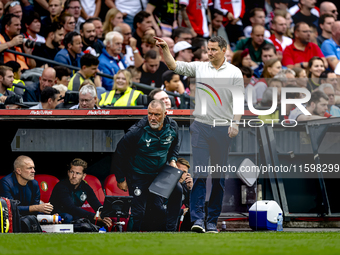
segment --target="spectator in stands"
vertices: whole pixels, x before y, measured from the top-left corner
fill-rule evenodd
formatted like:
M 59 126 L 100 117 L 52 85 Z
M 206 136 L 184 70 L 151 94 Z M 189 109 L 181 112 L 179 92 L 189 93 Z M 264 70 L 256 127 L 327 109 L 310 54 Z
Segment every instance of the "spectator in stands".
M 262 48 L 261 57 L 262 63 L 258 64 L 256 68 L 254 70 L 254 76 L 258 78 L 260 77 L 263 71 L 264 65 L 267 61 L 274 58 L 278 58 L 277 56 L 276 47 L 272 44 L 267 44 Z
M 288 69 L 282 69 L 282 71 L 284 74 L 286 79 L 282 80 L 283 82 L 283 87 L 284 87 L 289 84 L 294 85 L 294 86 L 298 84 L 297 83 L 295 77 L 296 76 L 295 72 L 291 69 L 287 68 Z
M 305 69 L 299 68 L 301 67 L 295 67 L 292 69 L 295 73 L 296 82 L 298 87 L 307 88 L 308 79 Z
M 10 14 L 12 14 L 19 17 L 20 21 L 22 20 L 23 14 L 22 8 L 20 2 L 18 1 L 8 1 L 5 5 L 4 9 L 4 13 L 5 15 Z
M 272 21 L 272 29 L 273 33 L 269 38 L 270 42 L 274 45 L 276 49 L 277 55 L 281 60 L 282 58 L 282 54 L 286 47 L 292 44 L 293 42 L 294 41 L 290 38 L 283 35 L 287 32 L 287 25 L 286 20 L 284 17 L 280 16 L 274 16 L 273 20 Z
M 41 92 L 47 87 L 51 87 L 55 84 L 56 78 L 56 72 L 53 68 L 49 67 L 45 69 L 44 70 L 42 74 L 40 78 L 39 76 L 39 83 L 31 85 L 32 86 L 26 86 L 26 90 L 23 97 L 25 102 L 40 102 L 41 100 Z
M 195 61 L 208 62 L 209 60 L 208 54 L 206 50 L 200 49 L 199 49 L 195 51 L 193 55 L 194 57 L 193 56 L 193 61 Z
M 264 39 L 264 34 L 265 30 L 263 26 L 261 25 L 255 25 L 253 28 L 251 35 L 251 38 L 246 38 L 239 41 L 238 42 L 236 46 L 236 50 L 243 50 L 247 48 L 249 49 L 250 54 L 251 58 L 254 62 L 258 64 L 262 62 L 261 59 L 261 53 L 263 46 L 269 43 L 265 40 Z
M 74 158 L 69 166 L 68 175 L 68 179 L 62 180 L 56 184 L 53 190 L 50 198 L 50 202 L 55 205 L 54 212 L 58 212 L 61 217 L 64 218 L 64 223 L 69 223 L 73 220 L 76 220 L 80 218 L 87 218 L 93 222 L 97 220 L 97 221 L 102 223 L 109 227 L 112 225 L 112 220 L 108 217 L 101 218 L 100 216 L 96 219 L 95 213 L 86 211 L 80 207 L 87 201 L 89 203 L 93 210 L 97 211 L 102 205 L 99 201 L 95 194 L 93 190 L 84 180 L 86 176 L 87 163 L 83 160 L 79 158 Z
M 114 31 L 119 32 L 123 37 L 122 54 L 124 55 L 127 67 L 128 66 L 134 66 L 138 67 L 141 66 L 144 60 L 141 55 L 137 47 L 137 41 L 136 39 L 132 37 L 131 29 L 129 25 L 125 23 L 120 23 L 115 26 Z
M 27 14 L 25 14 L 24 18 L 24 22 L 26 30 L 26 31 L 24 34 L 25 38 L 35 42 L 41 43 L 45 43 L 45 38 L 40 35 L 39 36 L 41 25 L 41 20 L 40 15 L 36 12 L 30 12 Z
M 191 30 L 191 33 L 193 37 L 199 36 L 200 37 L 207 38 L 210 36 L 211 30 L 208 25 L 207 15 L 208 7 L 208 1 L 200 1 L 198 6 L 197 1 L 193 0 L 181 0 L 180 3 L 180 8 L 183 22 L 180 25 L 187 27 Z
M 299 3 L 300 11 L 296 12 L 292 17 L 294 24 L 296 24 L 300 22 L 304 22 L 310 25 L 314 24 L 317 28 L 318 24 L 318 16 L 317 16 L 312 13 L 312 9 L 315 8 L 316 0 L 300 0 Z
M 81 8 L 82 6 L 81 13 L 81 17 L 85 20 L 86 20 L 92 17 L 98 17 L 101 11 L 101 1 L 95 0 L 81 0 Z
M 24 36 L 20 35 L 21 23 L 19 16 L 16 16 L 12 14 L 8 14 L 3 17 L 2 22 L 2 32 L 0 36 L 0 41 L 1 45 L 0 48 L 0 52 L 6 49 L 10 49 L 14 50 L 18 52 L 23 52 L 27 54 L 31 54 L 34 49 L 26 47 L 23 43 L 23 37 Z M 36 64 L 34 60 L 32 59 L 6 52 L 4 55 L 4 61 L 5 63 L 12 60 L 17 61 L 21 66 L 22 70 L 32 68 L 34 68 Z
M 317 26 L 316 26 L 313 24 L 309 26 L 311 30 L 311 34 L 310 41 L 311 42 L 317 45 L 318 44 L 317 42 L 317 38 L 319 35 Z
M 82 45 L 83 43 L 82 51 L 85 53 L 90 53 L 95 56 L 99 56 L 102 52 L 102 50 L 104 47 L 104 45 L 98 41 L 96 41 L 96 34 L 95 27 L 93 23 L 89 21 L 86 21 L 80 25 L 80 34 L 82 38 Z
M 16 93 L 13 93 L 15 92 L 8 90 L 12 88 L 13 84 L 14 77 L 13 73 L 13 69 L 7 66 L 0 66 L 0 102 L 4 103 L 7 97 L 12 95 Z
M 334 16 L 335 22 L 338 18 L 338 12 L 337 8 L 334 3 L 327 1 L 322 1 L 320 5 L 320 16 L 324 15 L 325 14 L 330 14 Z
M 131 216 L 133 220 L 132 231 L 140 231 L 144 218 L 146 207 L 151 208 L 155 208 L 155 211 L 161 210 L 163 199 L 156 195 L 151 194 L 148 190 L 149 186 L 154 180 L 162 167 L 168 162 L 172 167 L 176 167 L 176 163 L 179 149 L 178 128 L 177 123 L 166 116 L 166 109 L 164 103 L 158 100 L 153 100 L 148 107 L 148 116 L 145 117 L 132 127 L 128 133 L 121 139 L 117 146 L 114 159 L 114 167 L 113 172 L 115 173 L 117 181 L 117 187 L 122 190 L 127 191 L 134 197 L 131 206 Z M 178 182 L 168 201 L 167 206 L 166 231 L 176 231 L 178 217 L 180 210 L 182 198 L 182 188 Z
M 294 43 L 289 46 L 287 46 L 283 53 L 282 65 L 288 68 L 299 67 L 306 69 L 308 66 L 308 62 L 313 56 L 317 56 L 322 58 L 326 63 L 324 56 L 319 47 L 315 44 L 310 42 L 311 34 L 311 30 L 307 23 L 301 22 L 295 25 L 294 30 L 295 39 Z
M 59 91 L 60 92 L 59 101 L 58 99 L 58 104 L 64 103 L 64 100 L 67 89 L 67 87 L 66 87 L 62 84 L 56 84 L 51 87 Z
M 90 84 L 82 86 L 79 92 L 79 101 L 78 105 L 73 106 L 69 109 L 101 109 L 96 105 L 97 103 L 97 92 L 95 86 Z
M 66 12 L 65 12 L 60 15 L 59 20 L 60 24 L 63 26 L 64 30 L 64 35 L 65 35 L 70 32 L 74 32 L 75 30 L 75 18 L 70 14 Z
M 167 111 L 168 110 L 172 108 L 171 103 L 171 101 L 167 93 L 163 90 L 159 88 L 156 88 L 150 92 L 148 96 L 151 103 L 152 100 L 159 100 L 164 102 Z
M 82 47 L 83 47 L 82 43 L 82 39 L 80 35 L 76 32 L 71 32 L 65 35 L 64 42 L 65 48 L 59 51 L 56 55 L 54 60 L 60 63 L 77 67 L 81 68 L 80 61 L 81 56 L 85 53 L 82 53 Z
M 46 30 L 46 42 L 43 44 L 35 45 L 32 55 L 38 56 L 44 58 L 52 60 L 54 60 L 56 55 L 59 51 L 61 46 L 61 44 L 64 38 L 64 29 L 59 23 L 55 22 L 53 22 Z M 41 67 L 47 63 L 44 61 L 36 60 L 37 67 Z
M 174 46 L 174 50 L 176 62 L 177 61 L 191 62 L 193 57 L 192 49 L 192 45 L 185 41 L 179 41 L 181 42 L 177 42 Z
M 113 31 L 114 29 L 118 24 L 123 22 L 123 15 L 119 10 L 115 8 L 111 8 L 111 9 L 107 11 L 104 23 L 103 24 L 103 28 L 104 38 L 106 34 Z
M 320 91 L 315 91 L 311 93 L 311 98 L 308 102 L 306 106 L 305 109 L 313 115 L 304 115 L 304 113 L 298 108 L 293 109 L 290 113 L 289 115 L 289 119 L 292 119 L 298 121 L 306 121 L 316 119 L 322 119 L 326 117 L 331 117 L 331 115 L 330 114 L 326 112 L 328 108 L 328 103 L 329 99 L 327 95 L 324 93 Z
M 102 44 L 103 36 L 103 25 L 101 19 L 98 17 L 93 17 L 91 18 L 90 18 L 86 21 L 93 23 L 95 27 L 95 29 L 97 40 L 99 40 Z
M 175 44 L 173 39 L 169 37 L 162 37 L 163 40 L 168 44 L 170 52 L 173 57 L 175 56 L 175 52 L 174 54 L 173 49 Z
M 311 92 L 318 88 L 320 86 L 319 81 L 320 75 L 325 71 L 325 67 L 324 62 L 320 57 L 312 57 L 308 63 L 307 74 L 307 76 L 309 79 L 307 86 L 307 87 Z
M 41 101 L 35 106 L 29 108 L 32 109 L 44 109 L 46 110 L 55 109 L 56 107 L 59 103 L 60 96 L 60 92 L 56 89 L 51 87 L 47 87 L 43 89 L 41 93 Z
M 231 44 L 236 44 L 236 42 L 244 37 L 242 19 L 245 13 L 246 8 L 244 0 L 239 0 L 241 1 L 234 1 L 230 2 L 224 1 L 215 1 L 215 3 L 214 8 L 219 10 L 223 12 L 224 17 L 223 22 Z
M 80 0 L 67 0 L 64 5 L 65 6 L 64 8 L 65 12 L 69 13 L 70 14 L 74 17 L 75 21 L 75 31 L 79 33 L 80 31 L 80 24 L 84 22 L 85 21 L 81 16 L 80 18 L 82 8 L 81 5 Z
M 252 60 L 249 53 L 249 49 L 244 49 L 246 50 L 239 50 L 235 52 L 234 52 L 231 63 L 232 64 L 239 68 L 243 67 L 244 66 L 249 67 L 256 66 L 256 65 Z
M 71 71 L 67 67 L 61 66 L 57 66 L 54 68 L 56 72 L 56 84 L 63 84 L 67 89 L 68 85 L 68 84 L 71 78 Z
M 40 203 L 40 191 L 38 182 L 34 180 L 35 172 L 35 166 L 33 160 L 27 156 L 21 155 L 14 162 L 14 171 L 0 180 L 0 196 L 6 198 L 20 201 L 20 205 L 17 205 L 21 216 L 40 213 L 47 214 L 51 214 L 54 206 L 50 203 Z
M 212 36 L 220 36 L 226 40 L 229 46 L 230 43 L 228 37 L 228 36 L 223 25 L 223 12 L 217 9 L 214 9 L 211 13 L 211 19 L 212 19 L 211 23 L 212 29 Z
M 15 95 L 8 96 L 5 101 L 4 104 L 0 104 L 0 110 L 1 109 L 2 109 L 1 107 L 4 106 L 4 109 L 13 109 L 17 110 L 18 109 L 29 108 L 29 106 L 23 103 L 23 100 L 21 96 L 17 95 L 13 94 Z
M 279 98 L 280 100 L 281 89 L 284 85 L 284 82 L 283 84 L 282 80 L 275 78 L 268 80 L 268 88 L 272 88 L 275 87 L 277 88 L 278 96 L 278 102 L 280 102 L 280 101 Z M 261 100 L 261 105 L 263 105 L 262 102 Z
M 129 66 L 127 69 L 131 74 L 131 82 L 140 83 L 141 75 L 141 71 L 137 68 L 133 66 Z
M 24 92 L 25 89 L 23 87 L 25 86 L 25 82 L 24 81 L 20 79 L 22 73 L 20 64 L 15 61 L 10 61 L 5 64 L 5 65 L 11 68 L 12 68 L 13 73 L 13 77 L 14 79 L 12 88 L 7 89 L 11 91 L 12 91 L 16 94 L 22 96 L 23 96 Z M 19 86 L 16 86 L 17 85 Z
M 87 53 L 82 56 L 80 60 L 81 69 L 72 77 L 68 84 L 68 90 L 75 91 L 79 91 L 80 86 L 86 78 L 87 79 L 93 79 L 96 86 L 96 87 L 100 87 L 101 85 L 101 81 L 99 76 L 95 76 L 98 68 L 99 62 L 98 58 L 94 56 L 91 54 Z
M 179 2 L 165 1 L 160 2 L 156 0 L 149 0 L 147 5 L 145 11 L 149 13 L 152 20 L 154 30 L 155 30 L 157 36 L 161 37 L 162 36 L 171 36 L 172 30 L 173 28 L 178 26 L 177 21 L 177 19 L 179 11 Z M 158 18 L 158 23 L 154 18 L 153 14 L 156 14 Z M 173 8 L 169 8 L 169 4 L 171 4 Z M 185 20 L 185 16 L 182 16 L 183 20 Z M 196 19 L 198 18 L 197 16 Z
M 144 84 L 150 85 L 151 87 L 155 87 L 160 88 L 162 85 L 162 74 L 167 70 L 168 70 L 167 66 L 162 62 L 160 61 L 159 56 L 156 51 L 152 50 L 149 50 L 146 54 L 144 63 L 139 69 L 142 73 L 140 82 Z M 142 90 L 146 94 L 150 92 L 148 91 L 144 91 Z
M 322 32 L 317 38 L 317 42 L 319 47 L 321 48 L 322 43 L 326 40 L 331 38 L 332 36 L 332 27 L 335 21 L 334 16 L 330 14 L 324 14 L 320 17 L 319 22 L 319 27 L 321 28 Z
M 123 36 L 117 32 L 110 32 L 105 35 L 104 45 L 107 47 L 103 51 L 99 58 L 100 63 L 98 69 L 102 72 L 113 76 L 120 70 L 126 68 L 125 58 L 121 56 L 123 40 Z M 112 79 L 104 77 L 102 77 L 102 85 L 107 91 L 111 91 L 113 84 Z
M 339 66 L 340 58 L 340 21 L 336 21 L 332 26 L 332 37 L 329 39 L 324 41 L 321 47 L 321 49 L 327 60 L 331 69 L 335 71 L 335 69 L 340 69 L 340 64 Z
M 173 30 L 171 38 L 173 39 L 175 44 L 178 42 L 183 41 L 187 41 L 190 45 L 192 42 L 193 37 L 192 37 L 190 29 L 185 27 L 179 27 Z
M 243 31 L 246 38 L 247 38 L 251 37 L 252 29 L 255 25 L 260 25 L 264 27 L 265 25 L 265 13 L 263 9 L 261 8 L 255 8 L 251 10 L 250 9 L 249 18 L 251 25 L 244 28 L 244 31 Z M 267 29 L 266 31 L 265 29 L 264 38 L 268 38 L 270 37 L 270 33 Z
M 336 117 L 340 117 L 340 108 L 336 106 L 335 105 L 335 91 L 333 85 L 328 83 L 324 83 L 320 85 L 319 90 L 327 95 L 329 99 L 328 103 L 328 107 L 327 112 L 333 116 Z
M 329 83 L 327 84 L 332 84 L 335 92 L 335 95 L 340 95 L 340 84 L 339 86 L 337 75 L 333 72 L 328 70 L 321 73 L 320 78 L 320 84 Z
M 183 94 L 185 91 L 184 86 L 180 79 L 180 75 L 171 70 L 168 70 L 162 74 L 162 79 L 164 86 L 165 91 L 168 91 L 177 94 Z M 178 109 L 180 107 L 181 101 L 179 97 L 175 97 L 175 102 Z
M 245 95 L 245 102 L 251 101 L 248 99 L 249 88 L 254 87 L 254 86 L 256 82 L 254 81 L 252 82 L 253 70 L 249 67 L 244 66 L 240 68 L 240 69 L 242 73 L 244 81 L 245 92 L 244 97 Z M 249 102 L 253 105 L 257 104 L 257 97 L 256 92 L 257 91 L 253 92 L 252 91 L 251 102 Z
M 135 31 L 132 36 L 137 40 L 137 47 L 140 53 L 141 51 L 142 53 L 141 43 L 142 45 L 142 38 L 147 30 L 151 29 L 152 27 L 152 18 L 150 14 L 148 12 L 144 11 L 141 11 L 135 15 L 133 22 L 133 26 L 135 30 Z
M 274 58 L 267 61 L 264 66 L 263 72 L 261 76 L 262 80 L 261 78 L 254 86 L 254 90 L 256 90 L 252 93 L 256 93 L 257 102 L 261 102 L 263 93 L 267 87 L 267 83 L 269 79 L 274 78 L 274 76 L 278 74 L 282 69 L 282 67 L 281 62 L 276 58 Z
M 103 93 L 101 100 L 99 104 L 101 107 L 104 106 L 137 106 L 137 101 L 141 101 L 141 96 L 144 94 L 140 91 L 131 88 L 132 83 L 131 82 L 131 73 L 126 70 L 119 70 L 114 76 L 114 82 L 113 89 L 109 92 Z
M 140 54 L 143 56 L 151 49 L 158 51 L 158 48 L 155 48 L 155 39 L 153 38 L 154 36 L 150 34 L 145 34 L 142 38 L 142 45 L 141 43 L 142 52 Z
M 63 4 L 62 0 L 49 0 L 48 6 L 49 15 L 41 18 L 41 29 L 39 34 L 45 37 L 46 38 L 48 34 L 45 29 L 52 25 L 53 22 L 55 22 L 55 20 L 61 13 L 63 9 Z

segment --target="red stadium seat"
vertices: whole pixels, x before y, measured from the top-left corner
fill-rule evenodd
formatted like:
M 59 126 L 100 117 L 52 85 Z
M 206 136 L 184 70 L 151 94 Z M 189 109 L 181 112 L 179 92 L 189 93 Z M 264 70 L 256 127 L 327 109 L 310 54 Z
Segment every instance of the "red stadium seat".
M 39 184 L 40 191 L 41 197 L 40 195 L 40 200 L 45 203 L 49 202 L 50 197 L 53 189 L 55 185 L 59 182 L 59 179 L 54 176 L 45 174 L 39 174 L 35 175 L 35 180 L 37 180 Z
M 104 202 L 105 196 L 103 191 L 102 186 L 98 178 L 92 175 L 86 175 L 85 180 L 89 186 L 93 189 L 94 192 L 101 204 L 105 203 Z M 91 207 L 87 201 L 83 204 L 82 208 L 90 212 L 94 212 L 94 211 Z
M 117 183 L 116 178 L 114 174 L 110 174 L 105 180 L 104 185 L 104 189 L 107 195 L 112 196 L 129 196 L 129 192 L 128 191 L 126 192 L 121 190 L 117 187 Z

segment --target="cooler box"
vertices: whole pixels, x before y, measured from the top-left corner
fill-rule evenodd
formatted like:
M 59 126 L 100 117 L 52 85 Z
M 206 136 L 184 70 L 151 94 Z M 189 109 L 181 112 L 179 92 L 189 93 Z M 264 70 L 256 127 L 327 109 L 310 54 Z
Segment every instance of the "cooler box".
M 280 207 L 276 202 L 277 201 L 268 200 L 264 200 L 262 201 L 258 201 L 252 205 L 250 209 L 249 210 L 249 223 L 250 227 L 254 230 L 276 230 L 277 226 L 277 218 L 279 213 L 283 213 Z
M 54 233 L 73 233 L 73 224 L 52 224 L 48 225 L 41 225 L 43 232 Z

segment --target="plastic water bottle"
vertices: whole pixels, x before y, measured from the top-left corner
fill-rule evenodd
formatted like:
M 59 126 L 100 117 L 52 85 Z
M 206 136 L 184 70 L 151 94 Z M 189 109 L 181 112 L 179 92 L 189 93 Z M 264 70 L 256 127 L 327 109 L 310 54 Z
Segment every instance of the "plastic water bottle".
M 221 228 L 222 231 L 226 231 L 226 221 L 222 221 Z
M 61 217 L 59 216 L 54 215 L 50 215 L 38 214 L 37 217 L 38 222 L 43 223 L 47 223 L 56 224 L 61 221 Z
M 277 231 L 283 231 L 283 218 L 282 213 L 279 213 L 277 219 Z
M 102 227 L 99 229 L 99 233 L 106 233 L 107 232 L 105 228 L 106 227 Z

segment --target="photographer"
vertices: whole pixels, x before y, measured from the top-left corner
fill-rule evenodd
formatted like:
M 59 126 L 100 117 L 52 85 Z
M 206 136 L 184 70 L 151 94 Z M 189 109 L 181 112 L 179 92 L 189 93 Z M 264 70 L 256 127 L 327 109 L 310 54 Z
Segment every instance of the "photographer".
M 11 49 L 19 52 L 23 52 L 28 54 L 32 54 L 32 48 L 29 48 L 23 45 L 23 37 L 20 33 L 21 25 L 20 18 L 12 14 L 8 14 L 3 17 L 2 23 L 2 32 L 0 36 L 0 52 L 1 52 L 7 49 Z M 22 56 L 6 52 L 4 54 L 4 61 L 2 62 L 14 61 L 18 62 L 23 70 L 36 67 L 35 60 L 26 58 Z

